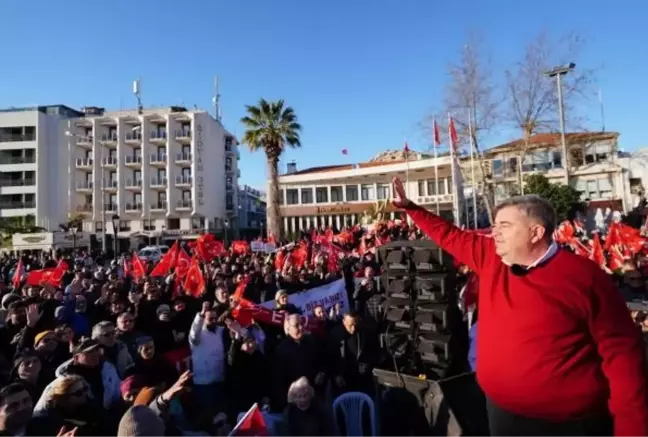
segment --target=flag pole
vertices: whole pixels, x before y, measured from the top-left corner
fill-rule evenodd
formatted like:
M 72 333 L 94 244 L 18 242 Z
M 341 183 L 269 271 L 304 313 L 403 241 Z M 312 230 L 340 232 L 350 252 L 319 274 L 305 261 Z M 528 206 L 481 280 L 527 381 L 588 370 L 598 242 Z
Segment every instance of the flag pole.
M 408 198 L 410 197 L 409 188 L 409 147 L 407 142 L 406 140 L 404 150 L 405 154 L 406 166 L 406 194 Z
M 461 222 L 459 214 L 458 194 L 457 189 L 456 182 L 457 178 L 455 164 L 455 146 L 451 129 L 452 125 L 452 118 L 448 112 L 448 130 L 450 150 L 451 164 L 451 172 L 452 186 L 453 196 L 452 200 L 453 204 L 453 214 L 455 223 L 457 226 L 461 226 Z
M 475 151 L 473 135 L 472 116 L 472 109 L 469 109 L 469 128 L 470 150 L 471 177 L 472 181 L 473 212 L 473 219 L 474 221 L 473 228 L 476 229 L 478 228 L 477 199 L 477 186 L 475 176 L 475 170 L 474 159 Z
M 436 214 L 440 216 L 440 197 L 438 191 L 439 184 L 438 181 L 438 153 L 437 149 L 439 145 L 438 143 L 437 126 L 436 121 L 437 120 L 433 119 L 433 138 L 434 166 L 435 188 L 435 192 Z

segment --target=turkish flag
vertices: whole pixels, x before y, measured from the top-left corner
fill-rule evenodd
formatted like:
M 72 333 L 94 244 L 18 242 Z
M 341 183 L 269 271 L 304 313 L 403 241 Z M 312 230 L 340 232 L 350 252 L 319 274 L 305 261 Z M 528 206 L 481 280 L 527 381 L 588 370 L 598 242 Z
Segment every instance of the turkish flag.
M 178 244 L 177 240 L 172 247 L 162 258 L 154 268 L 149 276 L 164 276 L 168 275 L 174 261 L 177 257 Z
M 269 434 L 263 415 L 256 402 L 237 424 L 229 435 L 232 436 L 268 436 Z
M 22 278 L 24 274 L 25 270 L 24 264 L 23 263 L 22 258 L 21 256 L 18 262 L 12 279 L 12 284 L 15 289 L 19 288 L 22 281 Z
M 191 264 L 187 272 L 183 288 L 186 294 L 189 294 L 195 297 L 199 297 L 205 290 L 205 281 L 197 259 L 193 258 L 191 261 Z
M 132 267 L 132 274 L 133 278 L 137 281 L 146 276 L 146 268 L 141 260 L 133 251 L 131 263 Z
M 183 248 L 179 248 L 177 256 L 175 265 L 174 265 L 176 277 L 179 278 L 184 278 L 187 274 L 191 265 L 192 260 Z

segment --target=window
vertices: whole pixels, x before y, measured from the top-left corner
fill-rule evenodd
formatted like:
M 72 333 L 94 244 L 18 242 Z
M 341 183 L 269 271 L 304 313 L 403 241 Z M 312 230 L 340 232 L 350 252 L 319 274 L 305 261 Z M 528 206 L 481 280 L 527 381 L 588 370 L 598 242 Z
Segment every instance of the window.
M 191 151 L 191 150 L 190 146 L 186 145 L 183 145 L 181 151 L 183 155 L 188 156 Z
M 187 190 L 183 190 L 182 193 L 182 200 L 185 201 L 190 201 L 191 199 L 191 191 Z
M 284 204 L 284 197 L 285 193 L 283 189 L 280 189 L 279 192 L 279 204 L 282 205 Z
M 158 169 L 157 172 L 157 176 L 159 181 L 164 181 L 162 180 L 166 179 L 166 169 Z
M 508 159 L 508 168 L 506 169 L 508 174 L 511 175 L 516 175 L 518 171 L 518 158 L 516 157 L 512 157 Z
M 611 146 L 607 144 L 594 144 L 585 147 L 585 163 L 588 164 L 599 162 L 603 162 L 607 161 L 611 151 Z
M 205 218 L 203 217 L 192 217 L 191 222 L 192 229 L 204 229 L 205 227 Z
M 500 159 L 496 159 L 492 160 L 492 169 L 493 177 L 499 177 L 503 176 L 504 172 L 504 168 L 503 161 Z
M 287 189 L 286 192 L 286 204 L 289 205 L 295 205 L 299 203 L 298 193 L 298 189 Z
M 181 172 L 183 179 L 187 179 L 191 177 L 191 168 L 183 168 Z
M 343 202 L 343 191 L 342 186 L 332 186 L 331 189 L 331 202 Z
M 436 185 L 435 180 L 433 179 L 429 180 L 427 180 L 427 192 L 429 196 L 436 196 L 438 191 Z
M 137 205 L 141 204 L 142 200 L 142 194 L 140 193 L 134 193 L 133 196 L 133 201 L 135 205 Z
M 301 203 L 304 204 L 312 204 L 313 202 L 313 189 L 311 188 L 302 188 L 301 191 Z
M 368 201 L 375 200 L 374 189 L 374 185 L 372 184 L 364 184 L 362 185 L 361 186 L 361 200 L 366 201 Z
M 558 150 L 554 150 L 550 152 L 551 154 L 552 164 L 552 168 L 557 169 L 561 169 L 563 168 L 562 161 L 562 153 Z
M 382 200 L 389 199 L 390 197 L 390 185 L 388 184 L 379 184 L 377 187 L 377 199 Z
M 142 174 L 141 170 L 136 170 L 134 171 L 133 172 L 133 180 L 134 180 L 136 184 L 140 184 L 142 179 Z
M 161 204 L 165 202 L 166 202 L 167 198 L 166 192 L 161 191 L 163 192 L 158 192 L 158 202 Z
M 575 189 L 580 192 L 582 199 L 609 199 L 613 197 L 613 187 L 610 179 L 604 178 L 606 179 L 582 180 L 577 180 Z
M 36 130 L 35 126 L 17 126 L 13 127 L 0 127 L 0 142 L 9 142 L 30 141 L 34 141 L 36 138 Z
M 315 189 L 316 193 L 316 202 L 319 203 L 327 203 L 328 201 L 328 188 L 326 187 L 318 187 Z
M 438 189 L 439 190 L 438 194 L 444 195 L 447 194 L 452 194 L 454 191 L 454 185 L 452 179 L 453 178 L 445 178 L 439 180 Z
M 233 180 L 231 176 L 227 176 L 229 177 L 226 177 L 226 187 L 227 189 L 231 189 L 233 184 Z
M 358 201 L 358 186 L 356 185 L 347 185 L 345 186 L 346 196 L 346 200 L 347 202 L 352 201 Z
M 426 181 L 424 180 L 419 180 L 418 183 L 418 196 L 421 197 L 426 196 L 425 185 L 426 187 Z

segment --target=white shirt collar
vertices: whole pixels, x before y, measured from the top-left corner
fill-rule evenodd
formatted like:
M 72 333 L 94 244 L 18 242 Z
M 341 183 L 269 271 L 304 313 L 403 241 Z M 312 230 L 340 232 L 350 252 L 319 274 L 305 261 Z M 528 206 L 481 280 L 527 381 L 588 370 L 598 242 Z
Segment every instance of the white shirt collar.
M 557 242 L 553 241 L 545 253 L 540 257 L 528 266 L 525 268 L 528 270 L 536 267 L 540 264 L 543 263 L 553 257 L 557 253 L 558 247 Z M 508 266 L 512 265 L 508 263 L 502 259 L 503 263 Z

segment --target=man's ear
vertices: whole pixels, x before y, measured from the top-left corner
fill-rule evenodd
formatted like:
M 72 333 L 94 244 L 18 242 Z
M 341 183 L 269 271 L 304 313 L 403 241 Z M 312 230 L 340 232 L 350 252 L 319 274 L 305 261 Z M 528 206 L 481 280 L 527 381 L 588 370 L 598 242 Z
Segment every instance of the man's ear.
M 533 235 L 532 238 L 532 243 L 536 243 L 546 238 L 546 229 L 541 225 L 535 225 L 532 230 Z

